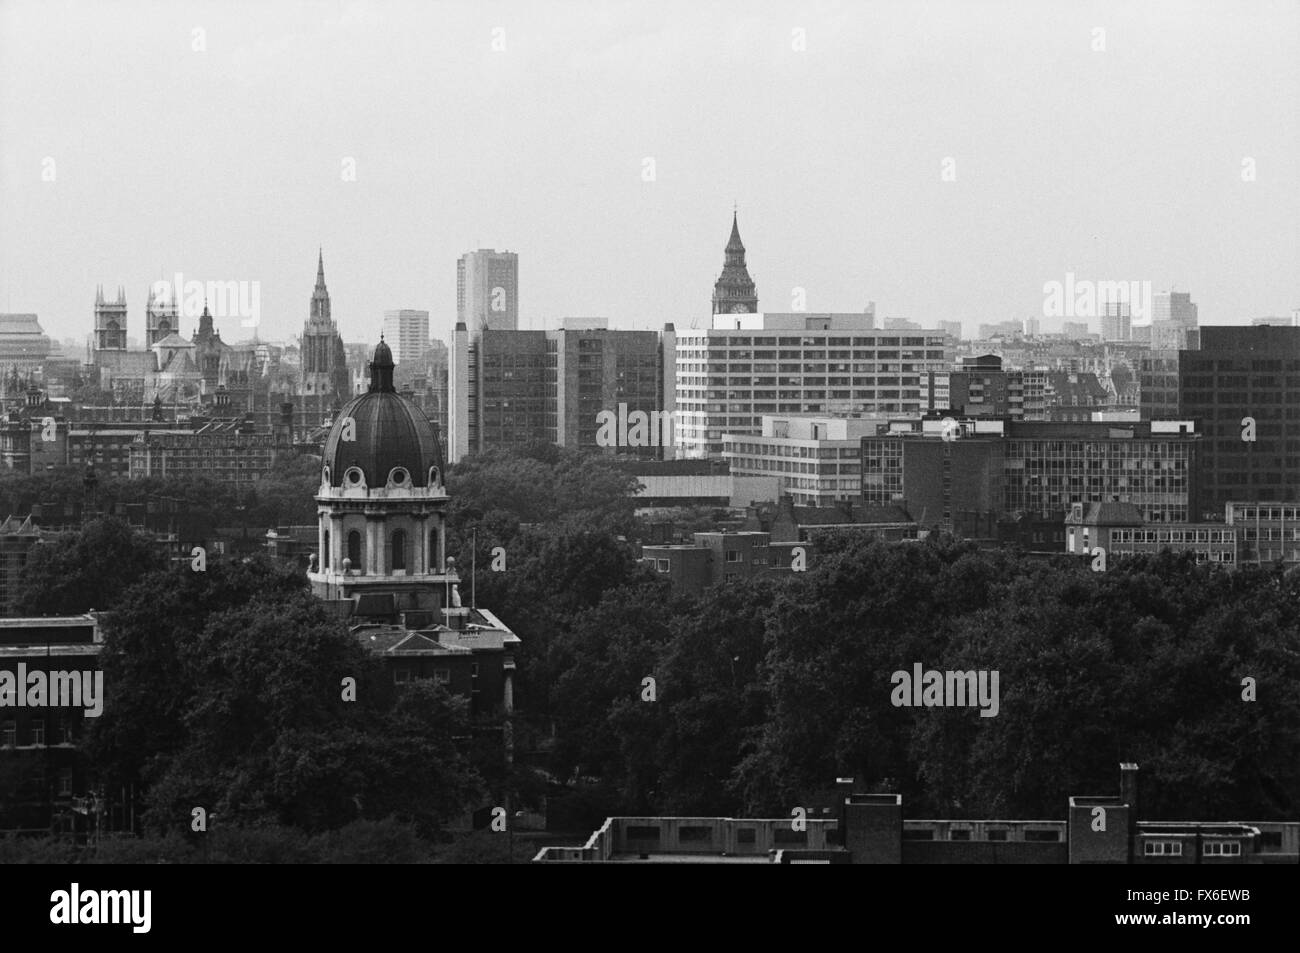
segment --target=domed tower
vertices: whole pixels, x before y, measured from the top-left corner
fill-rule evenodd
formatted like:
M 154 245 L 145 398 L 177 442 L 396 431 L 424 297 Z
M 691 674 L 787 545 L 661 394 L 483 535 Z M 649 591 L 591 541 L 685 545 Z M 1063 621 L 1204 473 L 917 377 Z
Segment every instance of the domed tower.
M 425 625 L 443 623 L 446 608 L 459 608 L 455 587 L 459 579 L 446 557 L 445 519 L 448 500 L 443 477 L 445 461 L 437 429 L 418 406 L 397 393 L 393 385 L 394 364 L 389 346 L 381 340 L 371 360 L 369 390 L 347 402 L 336 418 L 324 446 L 321 481 L 318 493 L 319 537 L 318 556 L 309 574 L 314 593 L 323 599 L 354 600 L 357 615 L 404 617 L 408 624 Z

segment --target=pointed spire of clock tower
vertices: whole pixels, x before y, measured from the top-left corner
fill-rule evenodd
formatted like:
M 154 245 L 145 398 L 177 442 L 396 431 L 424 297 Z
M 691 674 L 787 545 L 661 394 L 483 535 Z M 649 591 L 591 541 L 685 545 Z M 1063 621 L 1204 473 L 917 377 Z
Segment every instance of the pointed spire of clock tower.
M 745 259 L 745 249 L 738 230 L 738 210 L 733 208 L 733 226 L 724 254 L 724 268 L 716 283 L 712 301 L 714 314 L 746 313 L 757 313 L 757 299 L 755 285 L 748 272 Z
M 733 210 L 733 226 L 726 250 L 729 259 L 734 254 L 738 254 L 740 258 L 739 264 L 743 265 L 744 247 L 739 234 L 738 227 L 738 211 Z

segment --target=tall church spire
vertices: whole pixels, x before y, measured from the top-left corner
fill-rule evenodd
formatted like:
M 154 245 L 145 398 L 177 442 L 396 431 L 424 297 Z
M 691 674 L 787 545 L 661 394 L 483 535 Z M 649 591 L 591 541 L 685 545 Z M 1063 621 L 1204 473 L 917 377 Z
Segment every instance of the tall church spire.
M 311 301 L 310 319 L 311 323 L 330 323 L 330 299 L 325 283 L 323 264 L 323 247 L 318 254 L 318 270 L 316 282 Z
M 322 248 L 318 253 L 318 266 L 316 282 L 311 298 L 309 317 L 304 324 L 301 340 L 301 376 L 299 393 L 304 399 L 304 408 L 309 415 L 319 413 L 322 419 L 351 397 L 351 386 L 347 368 L 345 348 L 331 315 L 331 304 L 324 277 L 323 252 Z
M 724 268 L 716 283 L 712 301 L 714 314 L 746 313 L 756 313 L 758 301 L 755 286 L 748 272 L 745 259 L 745 249 L 740 237 L 738 227 L 738 211 L 733 210 L 733 226 L 724 254 Z
M 195 343 L 205 343 L 211 340 L 214 336 L 214 326 L 213 317 L 210 312 L 208 302 L 205 295 L 203 311 L 200 317 L 198 328 L 192 339 Z

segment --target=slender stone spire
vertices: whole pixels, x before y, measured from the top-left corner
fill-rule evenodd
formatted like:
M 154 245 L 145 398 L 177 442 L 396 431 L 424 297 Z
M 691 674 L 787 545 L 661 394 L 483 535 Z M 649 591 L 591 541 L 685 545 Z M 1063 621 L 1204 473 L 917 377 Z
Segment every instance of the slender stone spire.
M 323 264 L 323 248 L 319 252 L 317 278 L 311 301 L 310 322 L 315 323 L 330 323 L 330 299 L 325 283 Z

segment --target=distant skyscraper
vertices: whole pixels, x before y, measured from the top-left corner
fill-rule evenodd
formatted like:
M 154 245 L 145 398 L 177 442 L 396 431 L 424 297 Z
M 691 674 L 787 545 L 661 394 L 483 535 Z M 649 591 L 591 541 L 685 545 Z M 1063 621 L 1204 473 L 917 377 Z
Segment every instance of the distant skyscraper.
M 667 386 L 673 364 L 671 335 L 650 331 L 610 330 L 605 320 L 565 319 L 558 330 L 472 333 L 461 324 L 454 330 L 449 358 L 448 461 L 454 463 L 467 454 L 499 447 L 519 447 L 537 441 L 609 454 L 624 453 L 647 457 L 672 456 L 657 438 L 652 444 L 604 445 L 599 440 L 601 415 L 605 410 L 622 418 L 639 411 L 645 414 L 670 410 L 671 392 Z
M 733 212 L 733 226 L 730 237 L 725 249 L 724 267 L 716 282 L 712 300 L 712 314 L 757 313 L 758 307 L 755 284 L 748 273 L 745 257 L 745 249 L 739 235 L 737 215 Z
M 1023 322 L 1015 320 L 989 323 L 980 323 L 977 327 L 977 339 L 986 340 L 998 336 L 1013 338 L 1023 335 Z
M 1108 302 L 1101 303 L 1102 312 L 1101 321 L 1102 340 L 1108 342 L 1125 342 L 1131 340 L 1131 306 L 1129 302 Z
M 419 363 L 424 359 L 430 346 L 429 323 L 429 311 L 400 309 L 384 311 L 383 334 L 385 342 L 389 344 L 396 365 Z
M 937 321 L 937 327 L 947 333 L 956 341 L 961 341 L 963 338 L 963 329 L 961 321 Z
M 488 249 L 481 249 L 461 256 L 457 263 L 457 323 L 464 323 L 471 332 L 486 330 L 518 330 L 518 254 L 511 252 L 498 252 Z
M 1203 491 L 1204 512 L 1222 514 L 1226 502 L 1267 500 L 1293 502 L 1300 498 L 1300 420 L 1292 416 L 1296 403 L 1296 374 L 1300 369 L 1300 327 L 1207 326 L 1199 329 L 1199 348 L 1182 349 L 1177 356 L 1178 418 L 1199 420 L 1207 438 L 1202 467 L 1197 474 Z
M 1198 324 L 1198 308 L 1191 300 L 1189 292 L 1176 292 L 1168 291 L 1154 294 L 1152 302 L 1152 325 L 1165 324 L 1172 324 L 1182 328 L 1196 328 Z

